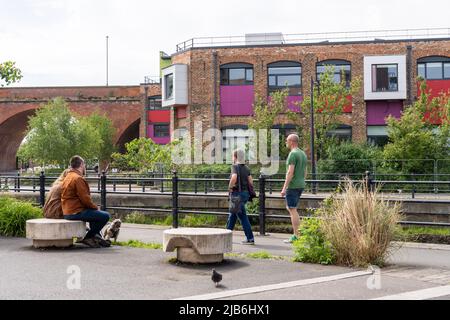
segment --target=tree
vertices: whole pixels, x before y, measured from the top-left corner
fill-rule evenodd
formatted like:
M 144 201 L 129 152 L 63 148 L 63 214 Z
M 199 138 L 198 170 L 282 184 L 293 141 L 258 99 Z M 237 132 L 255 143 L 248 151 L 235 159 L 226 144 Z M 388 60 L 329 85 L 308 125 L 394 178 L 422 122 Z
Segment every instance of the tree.
M 67 104 L 63 98 L 56 98 L 36 110 L 36 114 L 30 117 L 26 137 L 19 149 L 18 156 L 23 160 L 28 160 L 45 165 L 57 165 L 61 168 L 65 168 L 73 155 L 77 154 L 83 157 L 88 162 L 109 158 L 107 153 L 110 148 L 109 144 L 112 140 L 113 132 L 109 120 L 102 116 L 95 114 L 90 117 L 81 117 L 76 115 L 71 112 Z
M 107 117 L 96 112 L 95 112 L 88 117 L 81 119 L 87 122 L 87 126 L 95 128 L 98 134 L 98 142 L 94 146 L 94 153 L 99 161 L 103 168 L 105 168 L 107 163 L 111 162 L 111 155 L 115 152 L 116 148 L 113 139 L 115 135 L 115 129 L 113 125 L 112 120 Z
M 442 159 L 450 157 L 450 119 L 449 115 L 450 105 L 449 94 L 443 93 L 431 99 L 429 90 L 427 90 L 425 81 L 420 80 L 420 97 L 414 104 L 405 108 L 400 119 L 396 119 L 392 116 L 387 119 L 389 143 L 385 146 L 384 153 L 385 166 L 406 173 L 431 173 L 434 169 L 432 161 L 424 161 L 424 159 Z M 407 159 L 409 161 L 395 161 Z
M 271 142 L 271 130 L 275 124 L 277 116 L 288 111 L 287 107 L 288 89 L 281 90 L 271 93 L 269 99 L 261 98 L 257 99 L 254 105 L 254 114 L 252 118 L 249 123 L 249 128 L 255 130 L 257 134 L 259 134 L 259 130 L 263 129 L 267 130 L 267 134 L 266 139 L 268 147 L 267 150 L 270 150 Z M 282 154 L 286 154 L 286 148 L 283 140 L 280 136 L 281 139 L 280 144 L 280 150 Z M 258 141 L 258 151 L 259 149 L 259 138 Z
M 325 71 L 321 76 L 319 84 L 315 89 L 313 93 L 314 102 L 313 106 L 315 134 L 315 140 L 317 155 L 317 159 L 324 157 L 329 146 L 336 144 L 336 140 L 328 134 L 338 127 L 340 123 L 339 118 L 344 112 L 345 107 L 350 104 L 349 98 L 359 90 L 361 82 L 359 78 L 355 78 L 351 81 L 350 86 L 347 86 L 344 74 L 342 74 L 341 82 L 337 83 L 334 80 L 334 66 L 326 66 Z M 301 105 L 301 113 L 290 111 L 288 116 L 300 127 L 304 124 L 311 122 L 311 114 L 310 110 L 311 100 L 311 96 L 306 96 Z M 310 139 L 310 134 L 309 130 L 304 130 L 302 143 L 304 148 L 308 146 Z
M 17 82 L 22 78 L 22 74 L 20 69 L 19 69 L 15 66 L 15 62 L 9 61 L 7 61 L 3 63 L 0 63 L 0 86 L 2 87 Z
M 172 155 L 172 148 L 178 141 L 172 142 L 166 145 L 162 145 L 156 144 L 153 140 L 142 137 L 125 144 L 126 150 L 126 154 L 114 153 L 112 157 L 114 165 L 122 169 L 129 169 L 138 171 L 144 173 L 157 171 L 162 166 L 164 170 L 169 170 L 173 168 Z

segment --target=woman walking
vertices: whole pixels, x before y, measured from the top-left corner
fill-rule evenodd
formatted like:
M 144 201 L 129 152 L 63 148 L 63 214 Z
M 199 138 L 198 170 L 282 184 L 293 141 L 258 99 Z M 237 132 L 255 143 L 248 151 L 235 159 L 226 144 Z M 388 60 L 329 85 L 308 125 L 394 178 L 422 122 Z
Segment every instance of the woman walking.
M 227 224 L 227 230 L 233 230 L 236 223 L 237 219 L 241 222 L 246 238 L 241 244 L 254 245 L 254 238 L 248 216 L 247 217 L 245 206 L 248 201 L 250 196 L 249 191 L 253 189 L 253 180 L 249 169 L 245 164 L 245 153 L 241 150 L 235 150 L 233 153 L 233 163 L 231 171 L 231 176 L 229 184 L 230 200 L 230 212 Z

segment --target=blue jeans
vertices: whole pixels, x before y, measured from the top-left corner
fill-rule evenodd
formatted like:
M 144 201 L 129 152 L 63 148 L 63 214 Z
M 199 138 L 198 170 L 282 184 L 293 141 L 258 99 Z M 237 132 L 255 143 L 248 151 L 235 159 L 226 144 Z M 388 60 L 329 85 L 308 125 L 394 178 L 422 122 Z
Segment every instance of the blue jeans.
M 234 192 L 231 194 L 235 195 L 239 195 L 241 198 L 241 209 L 239 213 L 237 214 L 230 213 L 228 219 L 226 228 L 229 230 L 233 230 L 235 226 L 237 219 L 241 222 L 244 232 L 248 241 L 252 241 L 254 240 L 254 236 L 252 232 L 250 222 L 248 217 L 246 213 L 245 204 L 248 202 L 249 198 L 249 193 L 246 191 L 242 192 Z
M 100 235 L 100 232 L 105 225 L 106 225 L 110 218 L 110 214 L 108 212 L 97 210 L 91 209 L 87 209 L 77 214 L 71 215 L 66 215 L 63 217 L 67 220 L 73 220 L 80 221 L 89 222 L 90 231 L 86 234 L 85 238 L 92 238 L 96 236 L 96 235 Z

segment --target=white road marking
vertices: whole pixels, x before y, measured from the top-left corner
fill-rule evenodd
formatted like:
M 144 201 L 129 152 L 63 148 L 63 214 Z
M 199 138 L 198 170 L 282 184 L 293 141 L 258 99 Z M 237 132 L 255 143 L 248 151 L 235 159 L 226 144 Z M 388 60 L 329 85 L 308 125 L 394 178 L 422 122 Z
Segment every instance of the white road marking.
M 174 299 L 175 300 L 211 300 L 232 297 L 242 295 L 264 292 L 268 291 L 279 290 L 288 288 L 304 286 L 309 285 L 334 281 L 351 278 L 372 275 L 372 272 L 364 271 L 357 272 L 347 273 L 329 276 L 295 281 L 276 284 L 254 287 L 240 289 L 208 294 L 186 297 Z
M 396 295 L 392 295 L 374 299 L 371 300 L 423 300 L 441 297 L 445 296 L 450 295 L 450 285 L 448 286 L 443 286 L 430 288 L 421 290 L 402 293 Z

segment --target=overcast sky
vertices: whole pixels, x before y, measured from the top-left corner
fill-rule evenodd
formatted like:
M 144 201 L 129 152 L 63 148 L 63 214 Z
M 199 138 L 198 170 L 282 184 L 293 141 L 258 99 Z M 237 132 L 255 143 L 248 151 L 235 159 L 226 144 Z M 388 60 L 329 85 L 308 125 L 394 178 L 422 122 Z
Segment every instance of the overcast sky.
M 274 0 L 270 1 L 254 0 L 169 0 L 158 1 L 138 0 L 0 0 L 0 61 L 14 60 L 23 72 L 24 78 L 17 86 L 105 85 L 106 53 L 105 36 L 110 36 L 110 85 L 135 85 L 143 82 L 144 76 L 159 76 L 159 50 L 172 54 L 175 50 L 176 44 L 193 37 L 208 36 L 241 35 L 247 33 L 270 32 L 298 33 L 340 31 L 450 27 L 450 0 L 444 0 L 325 0 Z

